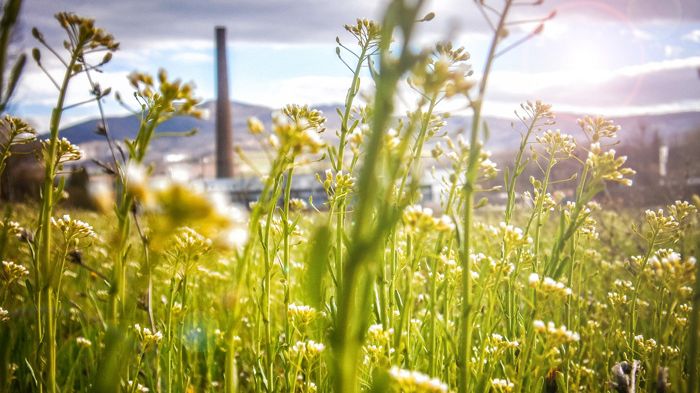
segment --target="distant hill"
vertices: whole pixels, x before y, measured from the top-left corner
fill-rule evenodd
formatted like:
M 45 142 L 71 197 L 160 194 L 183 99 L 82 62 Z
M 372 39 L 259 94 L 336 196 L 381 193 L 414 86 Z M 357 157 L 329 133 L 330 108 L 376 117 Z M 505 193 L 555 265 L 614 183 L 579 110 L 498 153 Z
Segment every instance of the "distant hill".
M 188 117 L 180 117 L 172 119 L 161 126 L 158 131 L 162 132 L 187 131 L 196 128 L 199 133 L 190 137 L 168 137 L 158 138 L 154 141 L 150 155 L 153 160 L 158 160 L 164 155 L 170 153 L 183 153 L 193 157 L 203 157 L 213 155 L 215 147 L 215 101 L 208 101 L 201 106 L 210 115 L 203 119 L 195 119 Z M 635 143 L 650 140 L 657 131 L 661 139 L 671 144 L 677 143 L 687 132 L 700 132 L 700 111 L 670 114 L 634 116 L 613 118 L 623 129 L 620 135 L 622 144 Z M 234 144 L 240 146 L 245 150 L 259 149 L 256 141 L 247 131 L 246 119 L 251 116 L 258 117 L 269 129 L 271 121 L 272 108 L 236 102 L 232 102 Z M 90 158 L 105 158 L 108 152 L 103 137 L 96 134 L 97 120 L 89 120 L 61 130 L 60 134 L 87 151 Z M 490 134 L 486 147 L 495 152 L 506 152 L 517 147 L 523 126 L 511 119 L 490 117 L 485 119 L 489 123 Z M 110 131 L 115 141 L 134 137 L 138 127 L 138 119 L 134 116 L 124 116 L 107 118 Z M 336 139 L 335 133 L 339 126 L 339 120 L 335 108 L 340 105 L 324 105 L 316 108 L 323 111 L 327 117 L 327 130 L 323 138 L 332 143 Z M 553 127 L 580 137 L 576 120 L 580 115 L 561 113 L 557 115 L 557 124 Z M 470 125 L 470 116 L 454 116 L 447 119 L 446 132 L 451 135 L 467 130 Z
M 164 137 L 155 139 L 152 146 L 151 157 L 155 159 L 170 152 L 186 152 L 192 156 L 200 156 L 209 154 L 214 151 L 215 131 L 215 101 L 210 101 L 205 103 L 200 107 L 210 115 L 202 119 L 197 119 L 190 117 L 176 117 L 166 122 L 159 127 L 156 133 L 161 132 L 182 132 L 197 129 L 197 134 L 189 137 Z M 75 144 L 79 145 L 99 158 L 107 154 L 104 137 L 95 133 L 99 120 L 93 119 L 68 127 L 61 131 L 61 136 L 65 137 Z M 232 107 L 235 143 L 249 149 L 254 142 L 247 132 L 246 119 L 251 116 L 259 117 L 268 123 L 272 110 L 265 107 L 233 102 Z M 129 115 L 118 117 L 110 117 L 106 119 L 112 137 L 118 141 L 135 137 L 138 130 L 139 122 L 137 116 Z M 101 149 L 104 154 L 98 154 Z

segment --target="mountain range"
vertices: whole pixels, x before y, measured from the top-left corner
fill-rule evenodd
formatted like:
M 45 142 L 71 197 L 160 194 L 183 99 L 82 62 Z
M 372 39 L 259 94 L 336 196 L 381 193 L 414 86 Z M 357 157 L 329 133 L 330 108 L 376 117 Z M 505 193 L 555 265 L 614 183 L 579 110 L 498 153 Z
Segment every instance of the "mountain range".
M 156 132 L 182 132 L 196 129 L 197 133 L 192 136 L 166 136 L 154 139 L 150 153 L 151 159 L 158 160 L 168 154 L 183 154 L 192 158 L 213 156 L 215 149 L 215 100 L 202 103 L 201 108 L 210 115 L 200 119 L 188 117 L 178 117 L 165 122 Z M 655 134 L 668 144 L 681 143 L 685 134 L 692 132 L 700 132 L 700 111 L 668 114 L 632 116 L 611 118 L 622 127 L 620 138 L 622 145 L 649 141 Z M 237 102 L 231 102 L 233 122 L 234 144 L 239 146 L 244 150 L 256 150 L 260 147 L 247 130 L 247 119 L 252 116 L 259 118 L 269 130 L 273 108 Z M 486 117 L 490 132 L 486 145 L 488 149 L 497 153 L 505 153 L 518 147 L 523 126 L 516 120 L 499 117 Z M 85 150 L 90 158 L 105 158 L 108 152 L 104 138 L 95 132 L 99 120 L 95 119 L 83 122 L 63 129 L 61 135 Z M 106 119 L 112 137 L 117 141 L 135 137 L 140 120 L 133 115 L 117 117 L 110 117 Z M 331 143 L 336 140 L 335 132 L 339 127 L 339 119 L 335 109 L 341 105 L 324 105 L 315 107 L 323 112 L 328 117 L 324 139 Z M 570 113 L 557 113 L 557 124 L 551 128 L 558 128 L 577 137 L 581 137 L 576 121 L 581 115 Z M 448 118 L 445 130 L 449 135 L 454 135 L 468 129 L 471 122 L 471 117 L 455 115 Z

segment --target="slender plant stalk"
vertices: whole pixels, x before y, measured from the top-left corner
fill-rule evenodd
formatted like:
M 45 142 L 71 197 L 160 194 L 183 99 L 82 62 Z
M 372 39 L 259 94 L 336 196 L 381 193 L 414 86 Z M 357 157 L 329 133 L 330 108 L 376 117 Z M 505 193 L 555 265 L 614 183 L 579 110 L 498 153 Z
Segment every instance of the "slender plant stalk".
M 693 291 L 692 306 L 692 312 L 690 316 L 688 335 L 688 352 L 687 359 L 689 378 L 687 388 L 687 393 L 696 393 L 700 391 L 700 387 L 698 379 L 698 360 L 700 357 L 700 352 L 698 343 L 700 334 L 700 268 L 696 264 L 695 271 L 695 283 Z
M 341 119 L 339 141 L 336 160 L 334 169 L 336 174 L 344 170 L 345 153 L 348 134 L 352 131 L 350 123 L 352 107 L 356 96 L 359 92 L 360 82 L 360 75 L 364 61 L 369 61 L 369 57 L 367 53 L 369 42 L 366 42 L 361 48 L 360 53 L 357 57 L 357 62 L 354 69 L 351 84 L 347 92 L 344 106 L 343 115 Z M 345 224 L 347 204 L 347 195 L 337 196 L 335 203 L 336 210 L 335 237 L 335 250 L 336 298 L 340 297 L 342 293 L 343 279 L 343 253 L 344 255 L 343 239 L 345 235 Z
M 536 218 L 535 225 L 534 249 L 535 263 L 534 270 L 539 272 L 539 263 L 540 239 L 543 224 L 542 222 L 543 206 L 550 180 L 550 177 L 552 169 L 556 163 L 556 160 L 553 153 L 549 159 L 542 184 L 535 209 L 534 214 Z M 528 223 L 528 228 L 529 230 L 530 223 Z
M 289 216 L 290 210 L 290 205 L 292 182 L 294 168 L 292 164 L 287 171 L 286 180 L 284 190 L 283 209 L 282 213 L 283 225 L 283 252 L 284 300 L 283 298 L 285 316 L 290 304 L 290 289 L 292 284 L 292 280 L 290 258 L 290 243 L 291 229 Z M 288 315 L 284 320 L 285 342 L 288 348 L 291 344 L 291 327 Z M 289 367 L 285 371 L 286 376 L 285 381 L 289 380 Z
M 513 0 L 506 0 L 497 25 L 490 47 L 482 79 L 480 83 L 477 99 L 473 103 L 473 114 L 470 138 L 470 150 L 468 159 L 467 174 L 463 190 L 464 212 L 461 243 L 460 248 L 460 256 L 462 268 L 462 280 L 461 307 L 459 323 L 460 329 L 457 360 L 458 368 L 458 387 L 460 393 L 465 393 L 469 391 L 470 382 L 469 373 L 469 366 L 471 355 L 471 347 L 473 326 L 472 321 L 472 281 L 470 276 L 471 266 L 470 252 L 472 248 L 471 239 L 473 223 L 475 183 L 478 175 L 478 160 L 480 153 L 478 141 L 478 135 L 481 128 L 481 117 L 488 79 L 491 71 L 502 32 Z
M 377 85 L 371 131 L 366 147 L 365 158 L 358 181 L 358 199 L 354 213 L 356 223 L 352 233 L 353 242 L 347 252 L 348 256 L 343 271 L 343 282 L 342 295 L 338 301 L 338 313 L 333 332 L 334 358 L 334 387 L 336 392 L 348 392 L 352 393 L 357 391 L 357 363 L 360 346 L 363 339 L 365 325 L 358 314 L 361 310 L 358 302 L 368 298 L 367 293 L 373 281 L 372 271 L 367 272 L 365 268 L 368 261 L 377 258 L 383 235 L 389 232 L 396 217 L 386 217 L 390 212 L 377 210 L 377 196 L 381 189 L 377 176 L 377 168 L 381 160 L 380 153 L 382 139 L 391 119 L 393 111 L 393 102 L 399 78 L 410 66 L 412 61 L 408 47 L 416 14 L 422 2 L 418 1 L 413 8 L 396 0 L 390 4 L 382 25 L 382 36 L 379 44 L 380 74 L 376 81 Z M 403 40 L 398 61 L 389 61 L 389 48 L 394 30 L 398 26 L 402 27 Z M 379 215 L 374 219 L 375 212 Z
M 648 244 L 648 248 L 640 265 L 640 269 L 637 275 L 631 301 L 631 305 L 630 320 L 628 340 L 630 349 L 633 353 L 635 346 L 635 339 L 637 323 L 637 309 L 636 305 L 640 287 L 642 284 L 642 280 L 644 277 L 644 271 L 649 260 L 655 251 L 656 245 L 656 240 L 659 232 L 655 230 L 652 234 Z
M 53 109 L 50 124 L 50 135 L 48 151 L 46 155 L 44 180 L 41 198 L 41 206 L 37 239 L 39 245 L 37 249 L 38 275 L 37 285 L 41 293 L 41 300 L 37 307 L 37 324 L 43 324 L 44 328 L 40 330 L 40 336 L 39 345 L 43 347 L 44 358 L 46 363 L 42 368 L 44 377 L 40 383 L 39 390 L 51 393 L 57 392 L 56 357 L 57 350 L 56 335 L 56 304 L 58 295 L 54 290 L 55 275 L 63 272 L 55 272 L 54 263 L 59 261 L 52 261 L 51 254 L 52 234 L 51 219 L 55 202 L 55 182 L 58 158 L 58 153 L 57 149 L 61 117 L 69 83 L 73 74 L 73 67 L 78 59 L 75 53 L 71 58 L 69 65 L 66 69 L 56 105 Z

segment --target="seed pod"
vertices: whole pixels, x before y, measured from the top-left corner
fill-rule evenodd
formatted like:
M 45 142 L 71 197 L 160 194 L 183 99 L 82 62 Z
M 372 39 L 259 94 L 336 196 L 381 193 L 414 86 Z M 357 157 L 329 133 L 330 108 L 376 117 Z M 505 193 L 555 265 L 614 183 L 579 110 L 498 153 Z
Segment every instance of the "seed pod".
M 34 38 L 40 41 L 43 41 L 43 34 L 35 27 L 33 28 L 32 29 L 32 34 Z
M 40 64 L 41 57 L 41 53 L 39 49 L 37 48 L 33 48 L 32 51 L 32 56 L 36 63 L 39 64 Z

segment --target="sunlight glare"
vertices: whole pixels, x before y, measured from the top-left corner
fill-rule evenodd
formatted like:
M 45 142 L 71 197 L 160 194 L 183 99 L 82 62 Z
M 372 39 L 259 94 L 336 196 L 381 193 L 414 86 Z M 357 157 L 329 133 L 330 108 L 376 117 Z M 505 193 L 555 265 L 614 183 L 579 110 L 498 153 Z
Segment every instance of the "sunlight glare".
M 571 75 L 576 81 L 590 83 L 602 82 L 610 72 L 608 66 L 605 61 L 605 56 L 600 49 L 588 42 L 579 42 L 571 46 L 569 53 L 565 56 L 562 70 Z

